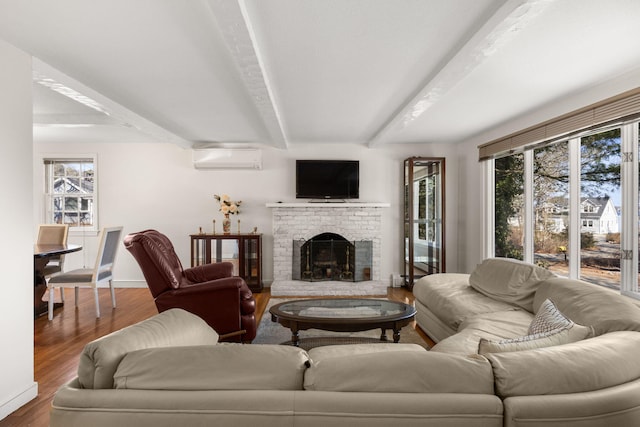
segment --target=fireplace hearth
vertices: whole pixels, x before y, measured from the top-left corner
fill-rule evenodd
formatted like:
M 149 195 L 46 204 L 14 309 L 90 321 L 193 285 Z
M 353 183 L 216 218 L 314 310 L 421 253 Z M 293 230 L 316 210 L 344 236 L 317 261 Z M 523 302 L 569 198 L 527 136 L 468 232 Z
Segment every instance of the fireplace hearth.
M 371 280 L 371 276 L 373 245 L 371 241 L 349 241 L 339 234 L 327 232 L 319 234 L 308 240 L 293 240 L 292 279 L 312 282 L 317 281 L 339 281 L 354 282 Z

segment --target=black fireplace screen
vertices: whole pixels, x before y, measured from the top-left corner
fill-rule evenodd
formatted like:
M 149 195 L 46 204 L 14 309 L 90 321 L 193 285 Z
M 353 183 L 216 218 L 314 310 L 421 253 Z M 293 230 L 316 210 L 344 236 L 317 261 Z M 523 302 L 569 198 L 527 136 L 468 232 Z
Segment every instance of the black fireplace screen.
M 296 239 L 293 243 L 293 258 L 292 279 L 308 281 L 360 281 L 371 280 L 372 256 L 372 241 L 349 241 L 341 235 L 333 233 L 323 233 L 305 241 Z

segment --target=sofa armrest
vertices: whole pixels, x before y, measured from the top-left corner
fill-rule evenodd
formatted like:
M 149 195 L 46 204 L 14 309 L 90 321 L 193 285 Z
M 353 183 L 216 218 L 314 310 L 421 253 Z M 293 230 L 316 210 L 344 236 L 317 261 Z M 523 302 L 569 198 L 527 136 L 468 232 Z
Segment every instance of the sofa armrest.
M 617 386 L 640 378 L 640 363 L 635 355 L 640 354 L 640 332 L 619 331 L 572 343 L 537 349 L 503 353 L 490 353 L 485 355 L 491 364 L 495 380 L 496 394 L 504 398 L 516 396 L 545 395 L 581 393 Z
M 206 282 L 182 286 L 179 291 L 174 291 L 174 296 L 178 293 L 191 296 L 199 294 L 209 294 L 216 291 L 221 292 L 227 291 L 232 299 L 236 298 L 236 291 L 239 295 L 239 306 L 240 313 L 244 315 L 255 313 L 255 300 L 251 291 L 244 280 L 237 276 L 219 279 L 213 280 Z M 220 295 L 216 298 L 222 298 Z
M 217 344 L 219 335 L 214 330 L 197 316 L 184 310 L 175 308 L 164 312 L 138 323 L 114 332 L 86 344 L 81 354 L 78 369 L 78 383 L 81 388 L 97 389 L 113 387 L 113 376 L 119 363 L 126 354 L 132 351 L 151 348 L 211 344 Z

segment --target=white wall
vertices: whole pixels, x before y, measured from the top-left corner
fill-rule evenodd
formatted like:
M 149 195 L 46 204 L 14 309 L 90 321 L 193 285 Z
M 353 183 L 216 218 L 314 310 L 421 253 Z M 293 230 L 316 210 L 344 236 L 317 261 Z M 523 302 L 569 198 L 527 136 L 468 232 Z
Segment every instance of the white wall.
M 334 144 L 292 145 L 286 150 L 263 148 L 263 170 L 194 170 L 190 151 L 172 145 L 128 142 L 117 144 L 87 142 L 86 144 L 68 143 L 36 143 L 34 147 L 34 194 L 42 194 L 43 170 L 40 166 L 42 157 L 57 153 L 98 153 L 99 216 L 100 226 L 123 225 L 125 234 L 153 227 L 168 235 L 184 265 L 189 266 L 189 234 L 197 233 L 200 227 L 210 233 L 214 218 L 220 233 L 222 216 L 214 199 L 213 194 L 229 194 L 233 200 L 243 200 L 240 216 L 232 217 L 232 231 L 237 230 L 235 220 L 240 219 L 243 233 L 255 227 L 263 234 L 263 277 L 268 284 L 273 278 L 272 253 L 272 213 L 264 204 L 279 201 L 295 201 L 295 159 L 316 158 L 355 159 L 360 161 L 360 202 L 389 202 L 391 207 L 384 210 L 383 225 L 381 278 L 386 279 L 402 270 L 402 209 L 403 159 L 412 156 L 447 157 L 447 265 L 449 271 L 456 271 L 459 242 L 457 238 L 457 164 L 454 145 L 398 145 L 373 149 L 353 144 Z M 121 248 L 114 273 L 116 286 L 144 285 L 142 275 L 132 256 Z M 72 235 L 69 242 L 82 244 L 87 250 L 67 256 L 65 267 L 93 263 L 95 238 L 81 238 Z M 40 197 L 34 211 L 39 215 L 42 210 Z
M 460 272 L 467 273 L 471 272 L 482 259 L 482 234 L 483 220 L 482 215 L 483 203 L 482 166 L 478 159 L 478 146 L 493 140 L 530 127 L 551 119 L 636 88 L 640 87 L 640 70 L 635 69 L 594 86 L 560 98 L 527 114 L 507 120 L 501 124 L 458 144 L 456 154 L 458 161 L 458 212 L 456 228 L 458 233 L 458 267 Z
M 43 179 L 42 156 L 58 153 L 97 153 L 100 196 L 100 226 L 124 224 L 126 234 L 148 228 L 158 228 L 171 238 L 185 266 L 189 265 L 189 234 L 198 232 L 199 227 L 210 232 L 213 218 L 217 220 L 219 232 L 222 218 L 212 194 L 228 193 L 232 198 L 243 200 L 242 212 L 238 217 L 241 221 L 242 231 L 250 231 L 255 225 L 264 236 L 264 279 L 268 283 L 273 279 L 272 258 L 271 211 L 265 207 L 266 202 L 294 201 L 295 187 L 294 169 L 295 159 L 313 158 L 356 159 L 361 161 L 361 201 L 388 202 L 392 205 L 384 214 L 381 277 L 386 278 L 402 270 L 402 205 L 403 159 L 412 156 L 446 157 L 446 240 L 448 272 L 470 272 L 482 258 L 482 168 L 477 159 L 479 144 L 636 87 L 640 84 L 640 73 L 631 73 L 558 101 L 528 115 L 510 120 L 497 127 L 458 144 L 402 144 L 373 148 L 352 144 L 291 144 L 287 150 L 263 148 L 263 170 L 224 170 L 210 171 L 194 170 L 191 161 L 191 152 L 169 144 L 130 141 L 114 144 L 101 142 L 71 143 L 62 141 L 34 144 L 34 192 L 36 224 L 41 220 Z M 115 270 L 116 286 L 144 286 L 139 269 L 130 255 L 122 249 Z M 72 236 L 69 241 L 84 245 L 86 250 L 67 256 L 67 268 L 93 264 L 97 239 Z
M 0 163 L 0 180 L 3 184 L 0 221 L 3 225 L 3 242 L 0 246 L 0 269 L 2 273 L 2 296 L 0 300 L 0 340 L 2 347 L 0 354 L 0 420 L 37 395 L 37 385 L 34 381 L 33 356 L 33 241 L 32 154 L 33 149 L 32 140 L 31 58 L 0 40 Z
M 454 172 L 458 174 L 458 203 L 456 207 L 458 210 L 457 221 L 455 225 L 458 239 L 455 244 L 458 249 L 458 272 L 469 274 L 482 259 L 483 193 L 482 166 L 478 159 L 478 152 L 477 145 L 473 143 L 457 144 L 458 169 Z

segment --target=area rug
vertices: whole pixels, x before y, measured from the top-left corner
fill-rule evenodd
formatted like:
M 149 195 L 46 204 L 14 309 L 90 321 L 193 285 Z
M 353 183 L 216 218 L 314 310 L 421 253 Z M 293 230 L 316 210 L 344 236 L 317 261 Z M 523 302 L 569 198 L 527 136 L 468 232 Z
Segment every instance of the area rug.
M 380 341 L 381 329 L 359 332 L 338 332 L 326 331 L 315 329 L 310 329 L 299 332 L 300 341 L 299 346 L 306 350 L 315 347 L 327 345 L 367 343 L 380 343 L 385 341 Z M 291 345 L 291 331 L 278 323 L 271 320 L 271 316 L 269 312 L 269 308 L 276 304 L 292 300 L 283 298 L 271 298 L 267 304 L 265 311 L 259 324 L 256 337 L 253 341 L 254 344 L 278 344 Z M 400 343 L 412 343 L 420 345 L 428 349 L 428 345 L 415 330 L 411 323 L 400 330 Z M 392 331 L 387 331 L 388 342 L 393 342 L 392 335 Z

